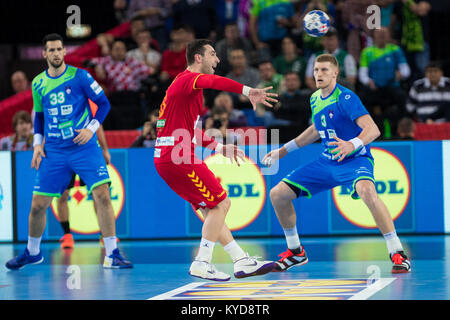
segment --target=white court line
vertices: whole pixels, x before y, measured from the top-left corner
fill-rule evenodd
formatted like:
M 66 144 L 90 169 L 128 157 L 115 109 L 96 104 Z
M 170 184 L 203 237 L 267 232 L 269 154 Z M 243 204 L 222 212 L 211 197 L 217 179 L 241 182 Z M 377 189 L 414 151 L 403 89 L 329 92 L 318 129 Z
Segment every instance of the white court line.
M 153 297 L 146 300 L 164 300 L 170 298 L 171 298 L 176 295 L 183 292 L 194 289 L 195 288 L 198 286 L 206 284 L 208 282 L 193 282 L 186 285 L 175 289 L 170 291 Z
M 373 295 L 391 283 L 396 279 L 394 278 L 381 278 L 377 280 L 377 281 L 370 285 L 365 289 L 359 292 L 350 298 L 348 299 L 351 300 L 366 300 Z

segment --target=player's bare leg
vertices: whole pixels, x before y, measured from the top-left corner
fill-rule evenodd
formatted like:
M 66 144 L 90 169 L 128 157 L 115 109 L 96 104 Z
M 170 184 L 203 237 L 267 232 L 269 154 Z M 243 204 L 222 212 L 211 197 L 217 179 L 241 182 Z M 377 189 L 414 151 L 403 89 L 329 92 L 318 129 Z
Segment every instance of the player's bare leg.
M 115 237 L 116 233 L 115 226 L 115 218 L 113 209 L 110 197 L 109 184 L 103 184 L 93 189 L 92 194 L 94 202 L 97 204 L 97 213 L 99 226 L 102 234 L 104 238 L 109 237 Z
M 279 221 L 283 229 L 291 229 L 296 227 L 296 213 L 292 201 L 296 199 L 296 195 L 294 191 L 288 186 L 283 182 L 279 182 L 270 192 L 270 198 L 276 214 Z
M 70 233 L 69 216 L 68 200 L 69 196 L 69 191 L 70 190 L 66 189 L 60 198 L 57 199 L 57 210 L 60 223 L 64 231 L 64 236 L 60 240 L 62 249 L 72 249 L 74 246 L 74 242 L 72 234 Z
M 293 266 L 300 266 L 306 264 L 308 261 L 305 251 L 301 245 L 298 234 L 296 224 L 296 213 L 292 201 L 297 197 L 295 193 L 286 183 L 282 181 L 275 186 L 270 192 L 270 197 L 273 207 L 284 232 L 288 248 L 289 249 L 278 256 L 282 257 L 276 262 L 276 271 L 285 271 Z
M 92 193 L 94 202 L 96 203 L 97 215 L 99 226 L 102 234 L 106 253 L 103 267 L 107 268 L 132 268 L 133 266 L 130 262 L 126 260 L 121 256 L 117 246 L 115 223 L 115 217 L 110 197 L 109 184 L 105 183 L 93 189 Z
M 394 273 L 402 273 L 410 271 L 410 263 L 407 257 L 404 253 L 404 251 L 396 232 L 393 220 L 385 204 L 379 197 L 376 191 L 374 183 L 369 180 L 361 180 L 356 183 L 355 189 L 360 197 L 368 207 L 375 221 L 378 228 L 385 238 L 390 257 L 394 264 L 392 271 Z
M 46 224 L 46 218 L 47 216 L 46 211 L 50 205 L 53 197 L 46 196 L 34 194 L 32 199 L 31 208 L 29 216 L 29 236 L 33 238 L 40 238 L 44 232 Z

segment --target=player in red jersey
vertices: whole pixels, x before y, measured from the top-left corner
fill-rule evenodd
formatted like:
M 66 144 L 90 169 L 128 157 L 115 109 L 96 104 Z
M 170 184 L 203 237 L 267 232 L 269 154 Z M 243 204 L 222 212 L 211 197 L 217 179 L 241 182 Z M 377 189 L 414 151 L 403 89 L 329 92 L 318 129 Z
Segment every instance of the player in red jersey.
M 208 168 L 195 154 L 195 145 L 200 145 L 216 151 L 238 164 L 238 158 L 244 160 L 244 152 L 232 144 L 222 144 L 207 136 L 197 126 L 203 106 L 203 89 L 213 89 L 247 95 L 254 108 L 258 102 L 271 107 L 270 102 L 276 102 L 276 94 L 266 92 L 272 87 L 261 89 L 250 88 L 230 79 L 214 75 L 214 70 L 219 62 L 212 44 L 209 40 L 193 40 L 187 47 L 186 53 L 188 66 L 186 70 L 178 75 L 167 90 L 161 106 L 157 126 L 157 138 L 154 159 L 156 169 L 159 174 L 174 191 L 184 199 L 191 203 L 195 209 L 200 209 L 205 219 L 202 229 L 202 237 L 198 252 L 189 270 L 190 275 L 210 280 L 225 281 L 230 279 L 229 275 L 219 271 L 211 264 L 213 249 L 217 240 L 221 243 L 234 262 L 234 275 L 238 278 L 264 274 L 271 271 L 275 266 L 272 261 L 260 261 L 244 252 L 236 242 L 224 221 L 231 204 L 226 192 L 222 187 L 216 177 Z

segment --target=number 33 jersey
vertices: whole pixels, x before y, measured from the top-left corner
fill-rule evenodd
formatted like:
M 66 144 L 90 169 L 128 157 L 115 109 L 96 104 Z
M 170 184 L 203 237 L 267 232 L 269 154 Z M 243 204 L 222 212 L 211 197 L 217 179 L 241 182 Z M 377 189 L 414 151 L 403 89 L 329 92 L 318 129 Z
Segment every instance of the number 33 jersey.
M 61 148 L 75 146 L 73 140 L 77 134 L 76 129 L 84 129 L 89 123 L 93 117 L 88 99 L 97 100 L 100 95 L 104 95 L 103 89 L 87 71 L 66 64 L 66 70 L 57 77 L 51 77 L 46 70 L 33 79 L 32 84 L 33 103 L 35 112 L 43 112 L 44 118 L 44 128 L 45 144 L 46 148 L 50 148 L 54 147 Z M 95 135 L 88 143 L 96 143 L 97 139 Z

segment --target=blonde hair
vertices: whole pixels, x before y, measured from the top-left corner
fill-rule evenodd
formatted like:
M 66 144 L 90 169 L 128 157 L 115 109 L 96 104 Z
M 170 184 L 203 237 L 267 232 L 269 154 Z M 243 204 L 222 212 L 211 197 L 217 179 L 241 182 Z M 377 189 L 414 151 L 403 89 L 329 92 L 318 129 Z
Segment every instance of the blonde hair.
M 330 54 L 322 54 L 318 56 L 317 56 L 315 60 L 315 62 L 329 62 L 337 68 L 339 68 L 339 64 L 335 56 L 334 56 Z

